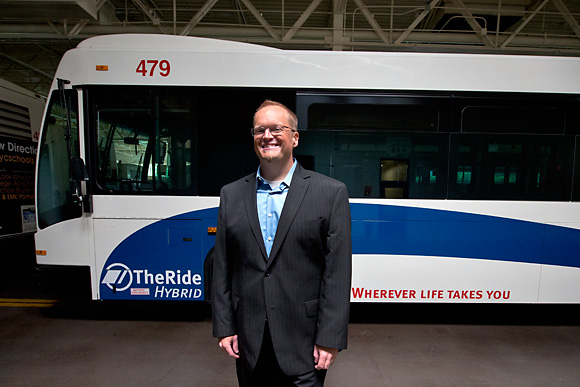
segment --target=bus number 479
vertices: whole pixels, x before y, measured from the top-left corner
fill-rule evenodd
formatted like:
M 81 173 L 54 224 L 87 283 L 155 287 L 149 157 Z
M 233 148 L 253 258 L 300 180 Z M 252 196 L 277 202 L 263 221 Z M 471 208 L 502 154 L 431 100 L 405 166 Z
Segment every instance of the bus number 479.
M 165 60 L 141 60 L 138 65 L 136 69 L 136 73 L 140 73 L 143 76 L 153 76 L 157 73 L 163 77 L 167 77 L 170 73 L 170 65 L 169 61 Z

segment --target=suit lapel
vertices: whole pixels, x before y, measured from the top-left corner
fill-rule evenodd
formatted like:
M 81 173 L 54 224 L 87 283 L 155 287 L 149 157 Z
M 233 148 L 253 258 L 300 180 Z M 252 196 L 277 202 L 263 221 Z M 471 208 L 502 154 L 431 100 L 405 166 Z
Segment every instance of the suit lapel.
M 287 234 L 300 207 L 309 186 L 308 179 L 311 176 L 298 164 L 294 173 L 288 193 L 285 201 L 276 232 L 276 235 L 273 244 L 268 265 L 275 259 L 278 252 L 285 239 Z
M 256 174 L 246 177 L 246 186 L 243 195 L 243 200 L 251 231 L 259 246 L 261 252 L 264 259 L 268 258 L 263 240 L 257 212 L 257 191 Z

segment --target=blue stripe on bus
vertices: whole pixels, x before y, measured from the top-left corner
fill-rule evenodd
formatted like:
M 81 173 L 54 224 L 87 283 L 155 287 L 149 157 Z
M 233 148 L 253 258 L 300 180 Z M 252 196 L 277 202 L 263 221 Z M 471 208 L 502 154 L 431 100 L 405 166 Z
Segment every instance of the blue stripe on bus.
M 351 203 L 353 254 L 407 255 L 452 257 L 554 265 L 574 267 L 580 267 L 580 230 L 564 227 L 500 217 L 442 210 L 375 204 Z M 179 215 L 170 219 L 186 219 L 217 218 L 217 207 Z
M 468 258 L 580 267 L 580 230 L 563 227 L 499 217 L 440 210 L 386 205 L 353 203 L 351 205 L 353 254 L 411 255 Z

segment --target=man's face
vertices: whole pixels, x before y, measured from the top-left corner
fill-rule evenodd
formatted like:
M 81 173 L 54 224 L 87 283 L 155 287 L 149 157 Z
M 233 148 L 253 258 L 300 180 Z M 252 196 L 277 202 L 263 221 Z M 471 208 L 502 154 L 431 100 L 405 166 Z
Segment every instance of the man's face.
M 282 132 L 276 135 L 272 135 L 270 130 L 266 130 L 263 136 L 254 135 L 254 148 L 257 155 L 261 162 L 264 161 L 270 162 L 279 161 L 285 162 L 292 159 L 293 148 L 297 146 L 299 137 L 298 133 L 285 128 Z M 256 113 L 254 121 L 254 127 L 272 128 L 285 126 L 290 127 L 287 111 L 283 108 L 276 106 L 268 106 L 261 109 Z

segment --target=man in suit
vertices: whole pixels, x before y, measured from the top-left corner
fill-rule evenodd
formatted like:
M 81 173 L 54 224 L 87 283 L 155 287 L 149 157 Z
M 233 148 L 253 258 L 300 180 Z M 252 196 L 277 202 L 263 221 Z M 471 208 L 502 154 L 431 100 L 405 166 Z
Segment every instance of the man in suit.
M 266 100 L 256 111 L 252 131 L 255 151 L 260 161 L 258 171 L 222 188 L 220 200 L 212 282 L 213 331 L 222 349 L 235 359 L 239 386 L 322 386 L 327 369 L 334 361 L 339 350 L 346 349 L 351 279 L 351 252 L 350 213 L 347 190 L 343 183 L 303 168 L 293 159 L 293 150 L 298 144 L 297 119 L 295 114 L 284 105 Z

